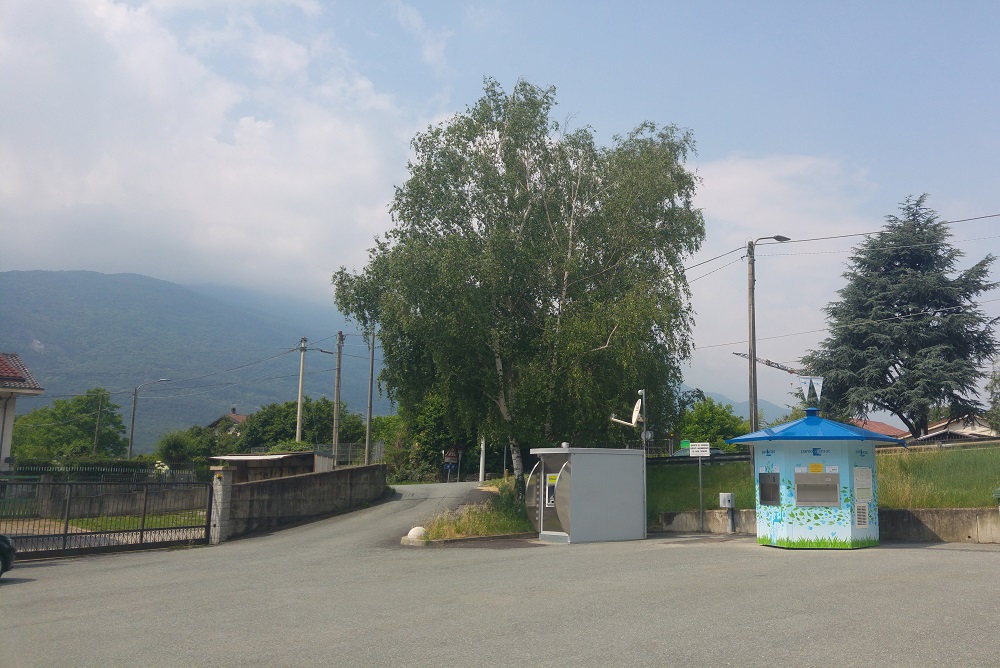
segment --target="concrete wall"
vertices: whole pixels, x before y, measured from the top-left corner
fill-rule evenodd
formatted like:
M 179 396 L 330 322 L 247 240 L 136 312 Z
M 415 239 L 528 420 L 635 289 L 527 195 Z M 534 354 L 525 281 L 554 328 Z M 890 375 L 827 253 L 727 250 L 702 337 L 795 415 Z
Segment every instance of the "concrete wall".
M 53 483 L 37 485 L 38 516 L 45 518 L 62 518 L 66 516 L 66 496 L 71 491 L 69 518 L 85 518 L 111 516 L 138 516 L 143 514 L 144 508 L 147 515 L 188 510 L 203 510 L 207 504 L 207 488 L 203 485 L 182 485 L 171 487 L 154 486 L 146 492 L 133 490 L 119 492 L 111 490 L 125 489 L 125 486 L 75 483 L 70 484 Z
M 214 494 L 211 543 L 216 543 L 241 535 L 275 528 L 306 519 L 324 516 L 347 510 L 381 498 L 385 491 L 386 469 L 384 465 L 375 465 L 241 483 L 233 483 L 233 468 L 213 467 Z
M 701 531 L 699 513 L 695 511 L 685 511 L 681 512 L 670 512 L 661 514 L 661 525 L 663 531 L 678 532 L 696 532 Z M 728 516 L 726 510 L 706 510 L 704 514 L 705 532 L 710 533 L 728 533 Z M 735 533 L 742 534 L 756 534 L 756 515 L 754 510 L 734 510 Z
M 889 540 L 982 543 L 1000 543 L 1000 511 L 995 507 L 966 509 L 917 509 L 907 510 L 879 509 L 880 539 Z M 661 513 L 661 530 L 668 532 L 697 532 L 701 530 L 698 511 Z M 727 510 L 708 510 L 704 512 L 705 533 L 728 533 Z M 756 535 L 755 510 L 736 510 L 736 534 Z
M 905 540 L 979 543 L 1000 543 L 1000 514 L 997 507 L 989 508 L 957 509 L 927 509 L 895 510 L 881 509 L 879 515 L 881 538 Z

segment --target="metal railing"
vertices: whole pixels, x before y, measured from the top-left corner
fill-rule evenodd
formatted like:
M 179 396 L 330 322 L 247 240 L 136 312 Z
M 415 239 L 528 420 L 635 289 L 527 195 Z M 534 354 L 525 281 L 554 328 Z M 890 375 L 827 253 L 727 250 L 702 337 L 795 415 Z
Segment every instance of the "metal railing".
M 70 555 L 86 552 L 126 550 L 169 545 L 207 543 L 209 539 L 212 497 L 210 483 L 142 483 L 40 482 L 12 480 L 0 483 L 0 532 L 13 537 L 20 558 Z
M 70 466 L 48 465 L 16 465 L 8 474 L 0 473 L 0 481 L 4 478 L 39 481 L 46 479 L 55 481 L 76 482 L 190 482 L 198 480 L 198 471 L 191 465 L 152 467 L 123 466 L 111 464 L 112 465 L 76 465 Z

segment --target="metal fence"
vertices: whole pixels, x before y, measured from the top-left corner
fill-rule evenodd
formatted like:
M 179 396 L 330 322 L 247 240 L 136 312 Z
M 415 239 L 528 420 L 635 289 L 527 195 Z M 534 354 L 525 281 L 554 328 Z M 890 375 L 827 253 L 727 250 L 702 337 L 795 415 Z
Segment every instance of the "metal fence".
M 47 465 L 15 465 L 8 474 L 0 473 L 0 479 L 31 480 L 40 481 L 44 479 L 63 482 L 192 482 L 198 480 L 201 473 L 191 465 L 159 466 L 146 466 L 142 467 L 115 465 L 77 465 L 69 466 Z
M 337 466 L 363 465 L 365 457 L 365 443 L 339 443 L 335 454 Z M 384 445 L 382 441 L 372 442 L 370 447 L 369 458 L 371 464 L 383 463 L 384 455 Z M 318 444 L 314 446 L 314 451 L 333 456 L 333 444 Z
M 138 549 L 171 545 L 207 543 L 209 539 L 212 497 L 210 483 L 112 482 L 42 482 L 10 480 L 0 482 L 0 532 L 13 537 L 20 558 L 59 556 L 88 552 Z

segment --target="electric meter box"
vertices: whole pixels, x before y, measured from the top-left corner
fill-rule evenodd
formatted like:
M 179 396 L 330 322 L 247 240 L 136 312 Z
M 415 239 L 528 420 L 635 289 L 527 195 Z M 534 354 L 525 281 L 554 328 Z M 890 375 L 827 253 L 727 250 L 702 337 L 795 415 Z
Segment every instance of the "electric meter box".
M 734 493 L 719 493 L 719 508 L 734 508 Z
M 790 548 L 858 548 L 878 545 L 879 539 L 875 452 L 876 443 L 902 445 L 903 441 L 855 426 L 821 418 L 817 408 L 808 408 L 805 418 L 729 440 L 731 444 L 745 444 L 753 447 L 756 496 L 757 539 L 760 544 Z
M 542 540 L 571 543 L 607 541 L 638 540 L 646 538 L 646 511 L 645 450 L 583 448 L 538 448 L 529 451 L 538 457 L 538 462 L 527 479 L 525 498 L 528 514 Z

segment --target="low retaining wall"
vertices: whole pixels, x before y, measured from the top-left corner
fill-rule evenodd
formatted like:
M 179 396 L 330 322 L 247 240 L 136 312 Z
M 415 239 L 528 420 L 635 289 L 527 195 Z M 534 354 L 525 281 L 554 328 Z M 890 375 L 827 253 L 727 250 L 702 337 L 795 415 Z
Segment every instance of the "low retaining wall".
M 71 518 L 88 518 L 110 516 L 138 516 L 148 513 L 166 513 L 179 511 L 204 509 L 207 504 L 206 485 L 145 483 L 126 484 L 112 483 L 53 483 L 45 481 L 43 475 L 43 482 L 37 486 L 38 516 L 44 518 L 62 518 L 67 516 L 66 499 L 70 497 L 68 513 Z
M 243 483 L 233 483 L 235 468 L 213 467 L 214 499 L 211 526 L 211 542 L 215 544 L 237 536 L 278 527 L 300 521 L 345 511 L 381 498 L 385 490 L 386 470 L 384 464 L 340 469 L 327 472 L 304 474 Z
M 1000 513 L 996 507 L 964 509 L 879 509 L 879 539 L 894 540 L 939 542 L 1000 543 Z M 662 531 L 669 532 L 697 532 L 702 530 L 698 511 L 660 513 Z M 708 533 L 728 533 L 727 510 L 707 510 L 704 514 L 704 531 Z M 756 515 L 754 510 L 736 510 L 735 514 L 736 534 L 756 535 Z

